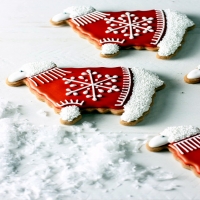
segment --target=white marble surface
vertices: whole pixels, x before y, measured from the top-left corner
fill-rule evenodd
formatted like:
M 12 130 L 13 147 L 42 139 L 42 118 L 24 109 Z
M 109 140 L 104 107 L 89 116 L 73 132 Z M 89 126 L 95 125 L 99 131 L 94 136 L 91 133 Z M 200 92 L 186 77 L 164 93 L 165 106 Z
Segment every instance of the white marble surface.
M 133 127 L 128 127 L 120 125 L 118 116 L 108 114 L 104 115 L 96 114 L 85 114 L 82 121 L 95 121 L 96 127 L 105 132 L 118 132 L 122 131 L 133 136 L 140 134 L 145 134 L 156 135 L 168 126 L 188 125 L 192 125 L 200 127 L 199 101 L 200 97 L 200 84 L 192 85 L 184 83 L 183 78 L 188 72 L 200 64 L 200 52 L 199 48 L 200 44 L 200 5 L 198 0 L 183 1 L 179 0 L 144 0 L 136 1 L 130 0 L 118 1 L 100 1 L 85 0 L 84 2 L 80 0 L 56 1 L 42 0 L 9 0 L 1 0 L 0 13 L 0 96 L 18 104 L 23 104 L 23 115 L 33 123 L 40 125 L 41 123 L 46 125 L 55 124 L 59 124 L 59 116 L 55 114 L 51 108 L 36 99 L 25 86 L 16 88 L 10 87 L 5 84 L 6 77 L 25 63 L 34 61 L 47 60 L 52 60 L 59 66 L 71 66 L 75 67 L 96 66 L 124 66 L 129 67 L 133 66 L 145 68 L 157 73 L 166 84 L 166 88 L 156 94 L 155 100 L 149 114 L 145 117 L 144 121 Z M 68 6 L 83 5 L 91 5 L 99 10 L 106 11 L 113 11 L 135 9 L 135 10 L 158 9 L 168 9 L 177 10 L 184 13 L 195 22 L 196 28 L 188 33 L 181 50 L 175 57 L 170 60 L 157 60 L 155 52 L 130 50 L 131 51 L 121 51 L 118 57 L 110 59 L 101 58 L 97 49 L 87 41 L 81 38 L 68 27 L 55 27 L 51 25 L 49 21 L 52 16 L 58 13 Z M 145 187 L 133 191 L 132 186 L 127 185 L 110 194 L 105 194 L 99 198 L 97 190 L 87 190 L 90 195 L 90 199 L 125 199 L 125 193 L 132 191 L 138 199 L 199 199 L 199 193 L 200 179 L 195 176 L 192 172 L 185 169 L 176 161 L 169 152 L 159 153 L 150 153 L 142 146 L 142 153 L 135 155 L 136 162 L 141 163 L 146 166 L 154 164 L 163 167 L 164 170 L 168 170 L 174 173 L 177 178 L 175 182 L 179 187 L 172 191 L 155 191 Z M 39 109 L 44 109 L 50 113 L 48 117 L 44 118 L 36 114 Z

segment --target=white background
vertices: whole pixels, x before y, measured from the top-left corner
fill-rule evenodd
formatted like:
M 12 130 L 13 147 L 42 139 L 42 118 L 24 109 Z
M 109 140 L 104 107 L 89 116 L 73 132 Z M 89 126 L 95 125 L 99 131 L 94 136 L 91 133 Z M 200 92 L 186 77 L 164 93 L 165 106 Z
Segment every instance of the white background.
M 200 64 L 200 5 L 198 0 L 183 1 L 179 0 L 142 0 L 138 1 L 132 0 L 116 1 L 106 0 L 108 1 L 76 0 L 59 0 L 55 1 L 51 0 L 9 0 L 1 0 L 0 13 L 0 96 L 18 104 L 23 104 L 23 115 L 34 124 L 43 124 L 47 125 L 54 124 L 59 124 L 59 116 L 50 108 L 45 104 L 37 100 L 35 96 L 29 92 L 28 88 L 24 86 L 16 88 L 10 87 L 5 84 L 6 77 L 25 63 L 44 60 L 51 60 L 61 67 L 72 67 L 105 66 L 110 67 L 115 66 L 136 67 L 148 69 L 158 74 L 166 85 L 165 89 L 157 93 L 154 103 L 149 113 L 144 119 L 144 121 L 135 126 L 131 127 L 122 126 L 119 122 L 120 117 L 109 114 L 84 114 L 80 124 L 84 121 L 90 121 L 95 122 L 97 128 L 104 132 L 123 132 L 129 134 L 130 137 L 144 134 L 155 135 L 162 131 L 169 126 L 188 125 L 200 126 L 200 105 L 199 101 L 200 97 L 200 84 L 192 85 L 184 83 L 183 76 Z M 74 5 L 90 5 L 100 11 L 140 10 L 155 9 L 167 9 L 176 10 L 186 14 L 189 18 L 195 22 L 196 28 L 188 33 L 181 50 L 175 57 L 170 60 L 160 60 L 156 58 L 156 52 L 131 50 L 127 51 L 121 51 L 119 56 L 111 59 L 101 58 L 98 50 L 86 40 L 82 39 L 69 27 L 56 27 L 51 25 L 49 21 L 54 15 L 60 12 L 65 8 Z M 137 191 L 137 199 L 146 199 L 148 194 L 148 199 L 200 199 L 199 194 L 200 179 L 195 176 L 191 171 L 182 168 L 181 164 L 177 162 L 169 152 L 159 153 L 148 152 L 144 146 L 141 153 L 135 156 L 136 162 L 141 163 L 146 166 L 155 164 L 160 166 L 165 170 L 173 172 L 177 178 L 175 183 L 179 185 L 174 191 L 154 191 L 144 187 Z M 106 199 L 119 199 L 123 197 L 119 195 L 131 189 L 127 186 L 126 188 L 122 188 L 112 196 L 107 195 Z M 48 111 L 49 116 L 45 118 L 35 113 L 41 109 Z M 95 191 L 89 191 L 94 194 L 94 199 L 100 198 L 95 195 Z

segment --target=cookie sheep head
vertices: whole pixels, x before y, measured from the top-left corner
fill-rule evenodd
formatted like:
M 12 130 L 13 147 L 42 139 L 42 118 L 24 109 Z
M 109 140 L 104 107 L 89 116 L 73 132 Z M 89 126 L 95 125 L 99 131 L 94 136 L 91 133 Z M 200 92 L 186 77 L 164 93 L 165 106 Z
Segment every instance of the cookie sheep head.
M 196 127 L 189 125 L 191 126 L 185 126 L 169 127 L 163 131 L 158 135 L 149 140 L 148 144 L 146 145 L 150 148 L 149 149 L 153 151 L 153 148 L 156 152 L 156 148 L 160 148 L 161 147 L 169 144 L 170 143 L 176 142 L 191 136 L 195 135 L 200 132 L 200 129 Z
M 196 68 L 191 71 L 186 75 L 185 74 L 184 80 L 185 82 L 191 84 L 195 84 L 200 82 L 200 65 L 198 66 L 196 67 L 198 68 Z
M 62 25 L 67 24 L 67 19 L 73 18 L 87 14 L 94 12 L 96 10 L 93 7 L 89 6 L 71 6 L 73 7 L 69 7 L 63 10 L 63 12 L 55 15 L 51 20 L 51 23 L 55 25 Z
M 7 81 L 8 85 L 12 86 L 16 86 L 15 82 L 21 81 L 21 84 L 24 78 L 30 77 L 45 71 L 52 68 L 56 67 L 56 64 L 52 62 L 44 61 L 39 61 L 41 62 L 36 62 L 28 63 L 24 65 L 15 72 L 8 76 Z

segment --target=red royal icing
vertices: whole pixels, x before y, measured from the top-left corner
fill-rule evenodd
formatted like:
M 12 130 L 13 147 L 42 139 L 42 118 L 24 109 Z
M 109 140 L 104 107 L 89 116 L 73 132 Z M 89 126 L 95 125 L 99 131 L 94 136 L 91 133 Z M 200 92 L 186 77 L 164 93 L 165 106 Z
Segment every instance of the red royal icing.
M 173 143 L 168 145 L 170 151 L 182 162 L 186 165 L 191 166 L 195 169 L 196 173 L 200 174 L 200 138 L 200 134 L 199 134 L 192 137 L 182 140 L 179 142 Z
M 109 12 L 98 12 L 98 11 L 83 16 L 68 20 L 69 24 L 74 28 L 89 38 L 89 39 L 94 41 L 100 46 L 107 43 L 115 43 L 122 47 L 137 46 L 152 47 L 156 47 L 158 43 L 162 37 L 164 33 L 165 27 L 165 19 L 163 11 L 157 10 L 151 10 L 147 11 L 131 11 Z
M 43 97 L 55 107 L 58 109 L 71 105 L 76 105 L 81 108 L 100 108 L 123 109 L 124 102 L 127 102 L 132 91 L 131 89 L 133 84 L 131 71 L 129 69 L 120 67 L 108 68 L 104 67 L 94 68 L 87 67 L 89 68 L 64 68 L 60 69 L 56 68 L 52 70 L 47 71 L 37 75 L 30 78 L 26 78 L 27 85 L 34 91 L 38 94 Z

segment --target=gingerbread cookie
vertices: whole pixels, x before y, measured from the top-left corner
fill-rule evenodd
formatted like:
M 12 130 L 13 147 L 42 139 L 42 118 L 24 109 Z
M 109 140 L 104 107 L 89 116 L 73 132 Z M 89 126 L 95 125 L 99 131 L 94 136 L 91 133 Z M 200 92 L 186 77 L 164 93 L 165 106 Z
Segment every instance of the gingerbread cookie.
M 86 111 L 90 112 L 96 110 L 101 113 L 105 113 L 110 112 L 114 114 L 121 115 L 121 123 L 124 125 L 134 125 L 143 119 L 143 118 L 149 111 L 156 90 L 162 89 L 164 86 L 164 82 L 159 79 L 157 75 L 143 69 L 136 68 L 114 67 L 113 68 L 101 67 L 71 68 L 73 67 L 61 68 L 57 67 L 55 63 L 51 62 L 42 62 L 38 62 L 25 64 L 16 72 L 10 75 L 7 79 L 7 84 L 11 86 L 19 86 L 25 84 L 29 87 L 30 91 L 34 93 L 39 99 L 46 102 L 49 106 L 53 107 L 56 112 L 60 114 L 62 124 L 73 124 L 81 119 L 81 112 Z
M 174 156 L 178 161 L 180 161 L 183 166 L 184 167 L 193 171 L 196 175 L 200 177 L 200 146 L 200 129 L 196 127 L 192 126 L 179 126 L 177 127 L 170 127 L 166 129 L 157 136 L 156 136 L 149 141 L 146 145 L 148 150 L 153 151 L 155 152 L 165 150 L 163 149 L 168 149 Z
M 200 82 L 200 65 L 198 66 L 196 67 L 198 68 L 196 68 L 191 71 L 186 75 L 185 74 L 184 80 L 185 82 L 191 84 L 195 84 Z
M 78 6 L 80 7 L 70 7 L 66 9 L 62 13 L 55 15 L 51 20 L 52 25 L 61 25 L 68 24 L 82 37 L 87 39 L 98 48 L 101 49 L 101 56 L 106 57 L 113 57 L 117 55 L 120 49 L 128 49 L 132 48 L 137 49 L 144 49 L 158 51 L 157 57 L 163 59 L 169 59 L 175 54 L 180 47 L 186 32 L 190 29 L 194 27 L 194 23 L 183 14 L 171 11 L 169 9 L 165 10 L 131 11 L 109 12 L 100 12 L 91 7 Z

